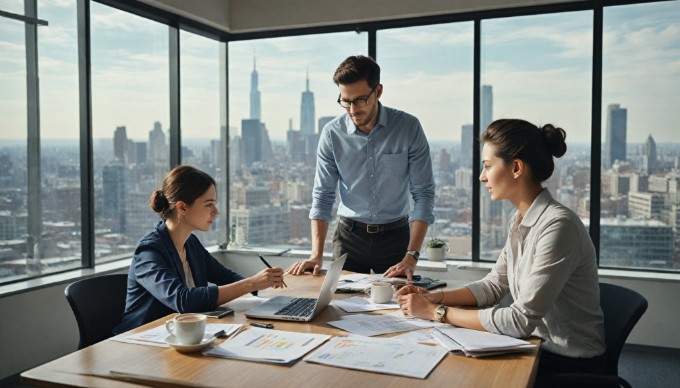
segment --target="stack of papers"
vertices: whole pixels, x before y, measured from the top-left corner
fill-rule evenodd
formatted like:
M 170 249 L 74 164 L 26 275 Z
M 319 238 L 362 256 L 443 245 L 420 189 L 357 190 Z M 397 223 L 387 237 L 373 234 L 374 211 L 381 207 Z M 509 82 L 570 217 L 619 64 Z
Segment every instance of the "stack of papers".
M 254 328 L 244 331 L 235 337 L 228 340 L 217 346 L 210 348 L 202 354 L 206 355 L 250 361 L 288 365 L 292 364 L 309 352 L 329 339 L 332 336 L 319 334 L 301 333 L 267 329 Z
M 305 361 L 336 367 L 425 379 L 435 366 L 445 357 L 448 352 L 440 347 L 408 343 L 396 340 L 368 338 L 356 336 L 349 337 L 335 337 L 330 341 L 305 359 Z
M 163 347 L 169 347 L 165 340 L 170 335 L 164 324 L 151 329 L 120 338 L 115 338 L 113 339 L 122 342 Z M 230 335 L 242 326 L 242 324 L 206 324 L 205 336 L 211 336 L 221 330 L 225 331 L 227 335 Z
M 433 337 L 445 348 L 452 352 L 462 352 L 467 356 L 478 357 L 515 352 L 533 351 L 537 346 L 527 341 L 508 336 L 475 330 L 455 327 L 439 327 L 433 329 L 431 333 Z
M 343 299 L 338 299 L 333 301 L 334 304 L 339 307 L 346 312 L 352 313 L 357 312 L 365 312 L 382 310 L 387 309 L 398 309 L 399 307 L 398 303 L 393 299 L 390 303 L 380 304 L 373 303 L 369 299 L 355 296 L 349 298 Z
M 351 333 L 368 337 L 373 336 L 392 333 L 416 330 L 428 327 L 435 327 L 447 324 L 432 321 L 406 317 L 399 311 L 394 314 L 382 315 L 358 314 L 343 316 L 341 320 L 326 322 L 330 325 Z

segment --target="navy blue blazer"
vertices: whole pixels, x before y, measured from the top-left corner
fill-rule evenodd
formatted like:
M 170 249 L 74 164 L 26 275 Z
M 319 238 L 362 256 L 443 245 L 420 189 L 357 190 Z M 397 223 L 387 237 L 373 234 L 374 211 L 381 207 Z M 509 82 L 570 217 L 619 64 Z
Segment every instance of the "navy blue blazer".
M 175 312 L 183 313 L 211 311 L 217 307 L 218 286 L 232 283 L 245 278 L 226 268 L 213 257 L 202 245 L 196 236 L 192 234 L 184 245 L 196 288 L 187 288 L 181 260 L 174 246 L 164 221 L 160 221 L 154 230 L 141 239 L 134 253 L 128 276 L 127 293 L 125 310 L 120 324 L 112 332 L 118 334 L 132 329 Z

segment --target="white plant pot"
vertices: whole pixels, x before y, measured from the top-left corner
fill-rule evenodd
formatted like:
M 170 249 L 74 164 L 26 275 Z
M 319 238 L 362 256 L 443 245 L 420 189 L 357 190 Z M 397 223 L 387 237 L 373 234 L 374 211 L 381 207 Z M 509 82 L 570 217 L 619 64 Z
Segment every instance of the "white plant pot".
M 427 247 L 426 249 L 427 257 L 429 261 L 443 261 L 445 257 L 448 250 L 446 246 L 445 247 L 433 248 Z

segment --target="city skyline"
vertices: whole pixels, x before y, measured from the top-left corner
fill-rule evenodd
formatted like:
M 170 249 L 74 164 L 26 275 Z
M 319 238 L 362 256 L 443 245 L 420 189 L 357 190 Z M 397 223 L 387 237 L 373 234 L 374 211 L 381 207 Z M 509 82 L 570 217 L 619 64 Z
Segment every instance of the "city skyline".
M 588 142 L 590 134 L 590 82 L 591 12 L 575 12 L 566 14 L 529 16 L 482 21 L 483 55 L 482 82 L 495 86 L 497 117 L 526 117 L 533 121 L 553 121 L 570 132 L 570 140 Z M 637 112 L 629 118 L 630 142 L 644 142 L 649 132 L 649 123 L 655 122 L 657 143 L 674 142 L 673 92 L 680 88 L 680 69 L 672 64 L 677 60 L 679 27 L 667 19 L 678 12 L 678 3 L 656 4 L 643 14 L 636 11 L 644 5 L 605 8 L 603 95 L 603 129 L 606 104 L 619 103 Z M 166 29 L 162 25 L 95 3 L 93 7 L 93 45 L 107 50 L 93 53 L 93 136 L 104 139 L 111 128 L 125 124 L 130 138 L 140 139 L 155 120 L 168 127 L 167 80 L 168 69 Z M 299 127 L 297 96 L 306 76 L 298 70 L 309 67 L 309 81 L 314 85 L 318 117 L 342 114 L 335 103 L 337 89 L 331 80 L 332 72 L 345 55 L 367 52 L 366 34 L 348 32 L 309 36 L 275 38 L 229 44 L 230 94 L 236 96 L 247 90 L 249 69 L 254 48 L 258 54 L 261 85 L 267 85 L 268 92 L 262 95 L 262 121 L 270 128 L 273 141 L 284 140 L 290 119 L 294 117 L 294 127 Z M 412 63 L 393 66 L 379 47 L 378 61 L 387 74 L 395 74 L 395 80 L 385 83 L 384 103 L 415 114 L 421 119 L 427 135 L 433 139 L 459 139 L 461 126 L 471 122 L 471 101 L 458 101 L 439 107 L 437 102 L 419 105 L 433 86 L 447 84 L 471 96 L 470 67 L 471 30 L 469 21 L 451 24 L 378 31 L 378 39 L 388 49 L 387 39 L 400 42 L 400 52 L 415 54 L 414 63 L 420 63 L 418 52 L 435 47 L 439 53 L 432 61 L 432 69 L 427 73 L 420 72 Z M 50 60 L 41 62 L 41 97 L 59 96 L 60 103 L 42 106 L 41 132 L 45 138 L 78 137 L 76 35 L 74 22 L 59 22 L 58 15 L 71 15 L 65 3 L 47 3 L 44 8 L 53 8 L 49 27 L 40 29 L 40 52 Z M 192 49 L 183 54 L 182 62 L 191 65 L 191 72 L 181 76 L 190 78 L 191 96 L 216 95 L 218 60 L 218 44 L 182 31 L 182 40 Z M 23 110 L 23 84 L 13 81 L 22 78 L 22 61 L 6 62 L 0 73 L 0 83 L 7 92 L 0 105 L 0 139 L 21 138 L 26 117 L 9 113 Z M 6 38 L 0 44 L 6 58 L 23 57 L 23 30 L 0 23 L 0 30 Z M 214 122 L 215 131 L 219 131 L 219 104 L 218 100 L 192 105 L 191 111 L 184 112 L 193 124 L 202 117 Z M 536 93 L 516 93 L 521 83 L 542 85 L 553 99 L 542 104 L 551 113 L 549 117 L 536 115 Z M 248 100 L 230 99 L 230 126 L 238 128 L 237 118 L 245 117 Z M 159 98 L 130 98 L 129 90 L 152 94 Z M 104 106 L 115 106 L 124 117 L 108 114 Z M 324 53 L 311 65 L 306 55 L 315 52 Z M 438 112 L 445 108 L 450 112 L 447 121 Z M 444 39 L 437 29 L 450 29 Z M 452 55 L 456 55 L 453 61 L 438 61 Z M 445 63 L 453 63 L 448 70 L 440 67 Z

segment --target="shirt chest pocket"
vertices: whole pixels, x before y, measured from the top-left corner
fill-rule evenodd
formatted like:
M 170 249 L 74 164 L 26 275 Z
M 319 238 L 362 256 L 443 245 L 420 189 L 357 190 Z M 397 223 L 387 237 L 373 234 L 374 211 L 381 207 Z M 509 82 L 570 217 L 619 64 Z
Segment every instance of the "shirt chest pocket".
M 407 152 L 400 152 L 402 153 L 386 154 L 381 155 L 377 167 L 377 173 L 378 181 L 384 190 L 398 190 L 404 186 L 408 178 L 408 157 Z

